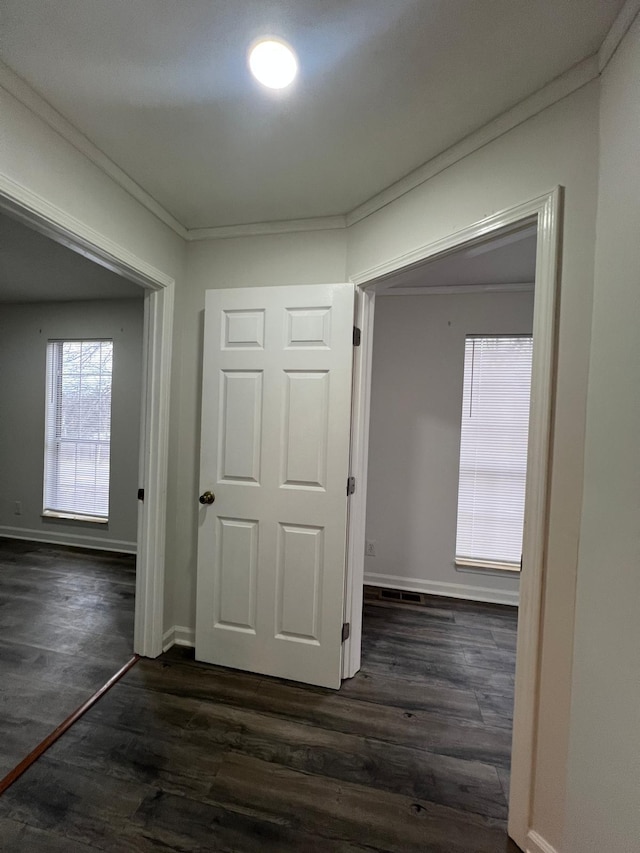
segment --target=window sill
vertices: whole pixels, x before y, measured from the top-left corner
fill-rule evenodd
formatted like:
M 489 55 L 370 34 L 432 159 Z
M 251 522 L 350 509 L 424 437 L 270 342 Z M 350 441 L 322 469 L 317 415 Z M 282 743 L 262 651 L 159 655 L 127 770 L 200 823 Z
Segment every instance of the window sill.
M 42 518 L 52 518 L 64 520 L 70 520 L 76 522 L 84 522 L 94 524 L 108 524 L 109 519 L 104 517 L 85 515 L 48 510 L 44 510 L 41 515 Z
M 501 572 L 520 574 L 521 568 L 519 563 L 496 562 L 459 558 L 455 558 L 455 565 L 456 568 L 484 571 Z

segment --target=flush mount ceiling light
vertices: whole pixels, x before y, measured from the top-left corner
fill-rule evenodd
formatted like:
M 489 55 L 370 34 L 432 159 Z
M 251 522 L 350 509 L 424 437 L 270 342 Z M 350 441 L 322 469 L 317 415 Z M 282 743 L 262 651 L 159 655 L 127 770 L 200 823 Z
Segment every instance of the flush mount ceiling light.
M 266 38 L 254 43 L 249 52 L 249 66 L 253 75 L 260 83 L 269 88 L 280 89 L 287 87 L 294 79 L 298 70 L 298 64 L 296 56 L 292 49 L 286 43 L 274 39 Z

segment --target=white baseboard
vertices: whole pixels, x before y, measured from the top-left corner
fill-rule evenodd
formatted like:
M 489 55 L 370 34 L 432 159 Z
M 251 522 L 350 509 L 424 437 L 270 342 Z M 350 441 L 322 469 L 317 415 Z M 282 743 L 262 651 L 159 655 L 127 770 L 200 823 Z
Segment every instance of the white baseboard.
M 558 853 L 558 851 L 536 832 L 534 830 L 530 830 L 527 835 L 527 840 L 526 853 Z
M 174 645 L 193 648 L 195 645 L 195 630 L 184 626 L 174 625 L 163 634 L 163 652 L 165 652 Z
M 23 528 L 0 525 L 0 537 L 39 542 L 46 544 L 72 546 L 120 553 L 137 554 L 137 543 L 128 541 L 111 539 L 71 533 L 66 531 L 59 533 L 54 531 Z
M 491 603 L 506 604 L 518 607 L 519 599 L 518 591 L 501 590 L 464 584 L 430 581 L 420 579 L 399 577 L 391 575 L 364 572 L 364 584 L 380 587 L 455 598 L 459 598 Z

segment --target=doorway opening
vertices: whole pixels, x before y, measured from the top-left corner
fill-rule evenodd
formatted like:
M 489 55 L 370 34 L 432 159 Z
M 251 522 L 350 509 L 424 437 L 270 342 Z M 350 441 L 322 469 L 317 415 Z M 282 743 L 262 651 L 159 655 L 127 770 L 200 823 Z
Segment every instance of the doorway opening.
M 144 500 L 140 504 L 138 514 L 134 651 L 142 656 L 155 657 L 162 653 L 164 586 L 166 503 L 168 454 L 170 370 L 175 280 L 103 235 L 7 178 L 0 175 L 0 210 L 37 231 L 144 289 L 143 364 L 143 399 L 140 436 L 140 487 L 144 489 Z
M 350 506 L 346 618 L 351 624 L 351 635 L 345 646 L 343 677 L 350 678 L 360 667 L 362 644 L 362 616 L 364 584 L 376 587 L 377 604 L 367 604 L 368 609 L 389 607 L 388 594 L 426 594 L 433 609 L 444 601 L 453 620 L 470 591 L 461 589 L 461 577 L 476 598 L 485 599 L 484 603 L 464 606 L 484 610 L 519 603 L 515 682 L 515 697 L 509 802 L 509 835 L 522 847 L 529 827 L 529 795 L 532 783 L 536 706 L 544 542 L 546 523 L 546 491 L 552 396 L 552 373 L 560 204 L 560 189 L 549 195 L 500 213 L 444 239 L 353 277 L 359 289 L 358 325 L 362 330 L 362 346 L 356 351 L 352 466 L 358 487 Z M 457 274 L 466 275 L 459 264 L 464 257 L 480 266 L 489 257 L 488 246 L 501 247 L 504 253 L 527 237 L 535 241 L 533 288 L 530 281 L 501 282 L 512 285 L 511 302 L 533 300 L 533 350 L 522 556 L 522 572 L 519 581 L 482 568 L 455 566 L 455 534 L 449 557 L 450 576 L 431 577 L 431 582 L 413 583 L 411 572 L 385 564 L 386 542 L 380 542 L 385 502 L 392 494 L 379 494 L 386 477 L 394 477 L 393 460 L 376 458 L 377 471 L 370 462 L 371 442 L 385 435 L 384 424 L 375 430 L 369 419 L 375 405 L 374 338 L 373 316 L 375 303 L 388 305 L 392 328 L 397 321 L 402 300 L 427 304 L 431 300 L 462 299 L 462 294 L 436 293 L 435 287 L 447 287 L 456 282 L 442 277 L 458 265 Z M 378 518 L 367 531 L 368 476 L 372 474 Z M 421 279 L 427 281 L 429 265 L 440 277 L 441 285 L 431 281 L 431 295 L 415 295 Z M 424 509 L 427 516 L 438 517 L 437 491 Z M 422 603 L 413 603 L 411 617 L 404 615 L 400 621 L 415 620 Z M 426 547 L 415 535 L 413 558 Z M 405 506 L 406 516 L 414 520 L 419 508 Z M 386 424 L 387 433 L 400 418 L 400 412 Z M 402 461 L 408 448 L 396 445 L 396 452 Z M 408 475 L 416 481 L 421 467 L 417 464 Z M 437 458 L 430 469 L 433 474 L 444 461 Z M 444 327 L 444 340 L 450 335 L 453 325 Z M 432 423 L 432 436 L 444 426 Z M 400 505 L 407 495 L 401 491 L 397 500 Z M 469 287 L 492 282 L 475 280 Z M 457 496 L 458 482 L 449 485 Z M 457 479 L 459 463 L 451 467 Z M 494 289 L 492 300 L 502 295 Z M 402 339 L 396 325 L 396 341 Z M 495 327 L 491 333 L 507 331 Z M 462 375 L 457 377 L 461 392 Z M 501 640 L 512 643 L 506 634 Z
M 169 363 L 173 281 L 80 223 L 4 182 L 0 190 L 3 266 L 0 285 L 5 333 L 3 337 L 5 489 L 0 526 L 2 570 L 0 588 L 8 623 L 1 659 L 24 689 L 20 708 L 34 711 L 31 732 L 27 720 L 17 718 L 14 750 L 8 749 L 2 771 L 30 749 L 125 664 L 133 653 L 154 657 L 161 653 Z M 47 684 L 66 701 L 58 708 L 37 690 Z
M 8 733 L 0 774 L 16 765 L 41 739 L 115 673 L 133 655 L 139 452 L 142 387 L 143 290 L 14 219 L 0 213 L 2 264 L 0 271 L 0 397 L 4 413 L 0 423 L 0 464 L 4 497 L 0 509 L 0 670 L 6 690 L 3 721 Z

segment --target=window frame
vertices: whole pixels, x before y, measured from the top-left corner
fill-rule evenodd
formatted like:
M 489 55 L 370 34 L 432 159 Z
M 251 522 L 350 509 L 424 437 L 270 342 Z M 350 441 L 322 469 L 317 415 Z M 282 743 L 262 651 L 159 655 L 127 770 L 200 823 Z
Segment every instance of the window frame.
M 461 426 L 460 447 L 458 461 L 458 485 L 454 558 L 454 566 L 458 568 L 483 572 L 494 572 L 498 574 L 509 573 L 519 575 L 522 569 L 522 547 L 519 561 L 493 559 L 473 556 L 463 556 L 458 554 L 459 525 L 460 514 L 461 467 L 463 450 L 462 421 L 464 414 L 464 391 L 463 395 L 460 428 Z M 525 480 L 523 492 L 523 500 L 522 515 L 524 528 L 526 485 L 528 458 L 528 439 L 530 424 L 532 376 L 533 370 L 533 333 L 475 333 L 465 335 L 464 344 L 463 389 L 466 383 L 466 377 L 464 372 L 466 368 L 466 354 L 468 342 L 475 340 L 525 339 L 531 342 L 531 365 L 532 369 L 529 386 L 529 396 L 527 408 L 527 439 L 525 447 Z
M 107 514 L 83 512 L 78 510 L 58 509 L 48 506 L 51 490 L 58 491 L 59 463 L 60 444 L 66 440 L 58 432 L 58 425 L 61 421 L 59 414 L 62 404 L 62 361 L 64 344 L 103 343 L 111 344 L 112 367 L 110 381 L 109 439 L 86 440 L 88 444 L 108 446 L 110 456 L 112 443 L 111 426 L 113 399 L 113 367 L 114 339 L 110 337 L 80 337 L 48 338 L 46 348 L 46 381 L 43 492 L 41 518 L 58 519 L 106 526 L 109 522 L 111 490 L 111 458 L 109 458 L 109 467 L 107 491 Z M 52 487 L 49 477 L 53 471 L 57 483 Z M 76 444 L 81 440 L 76 439 L 72 442 Z

